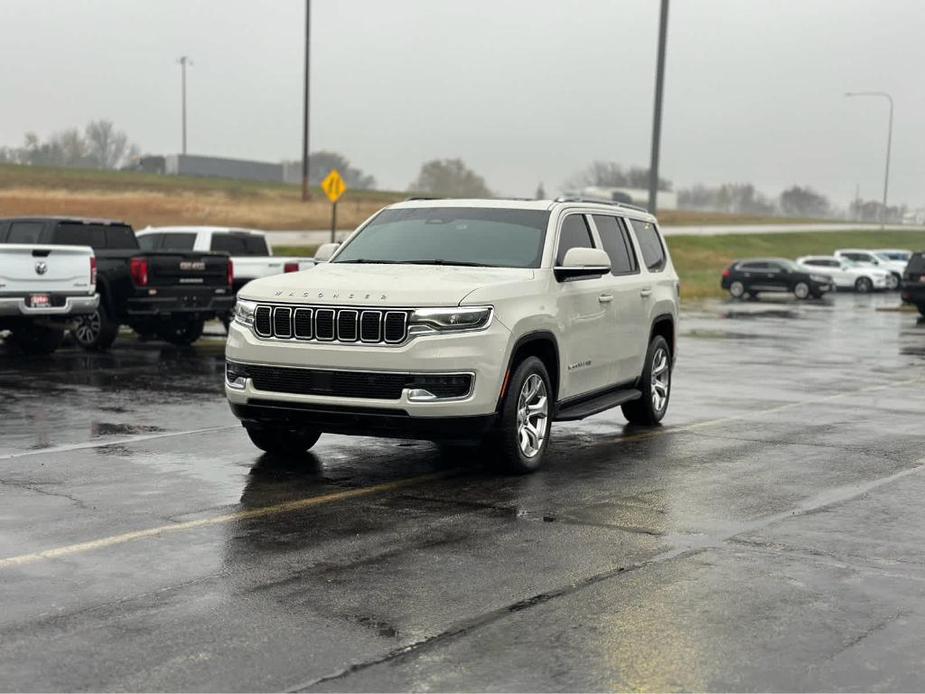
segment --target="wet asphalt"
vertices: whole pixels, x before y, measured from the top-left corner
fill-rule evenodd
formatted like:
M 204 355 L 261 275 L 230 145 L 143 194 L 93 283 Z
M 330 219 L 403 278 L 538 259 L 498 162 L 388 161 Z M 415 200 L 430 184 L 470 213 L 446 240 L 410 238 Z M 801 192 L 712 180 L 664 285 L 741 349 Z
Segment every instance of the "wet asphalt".
M 445 459 L 431 443 L 324 436 L 307 460 L 274 461 L 253 448 L 227 408 L 222 393 L 222 339 L 213 336 L 186 350 L 121 338 L 109 355 L 89 355 L 69 347 L 46 359 L 26 359 L 0 349 L 0 690 L 922 690 L 925 684 L 925 326 L 914 313 L 896 311 L 897 297 L 840 295 L 818 302 L 770 301 L 704 304 L 685 308 L 672 401 L 663 427 L 634 430 L 614 411 L 554 427 L 552 455 L 543 471 L 528 477 L 499 477 L 475 459 Z

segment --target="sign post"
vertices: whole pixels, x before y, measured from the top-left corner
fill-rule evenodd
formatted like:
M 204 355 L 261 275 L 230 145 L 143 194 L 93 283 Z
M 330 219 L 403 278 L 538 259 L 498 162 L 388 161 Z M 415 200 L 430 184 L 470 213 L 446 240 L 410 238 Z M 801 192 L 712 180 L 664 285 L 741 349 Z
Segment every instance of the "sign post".
M 320 186 L 332 204 L 331 238 L 331 242 L 336 242 L 336 206 L 339 199 L 346 191 L 347 187 L 341 175 L 336 169 L 332 169 L 322 182 Z

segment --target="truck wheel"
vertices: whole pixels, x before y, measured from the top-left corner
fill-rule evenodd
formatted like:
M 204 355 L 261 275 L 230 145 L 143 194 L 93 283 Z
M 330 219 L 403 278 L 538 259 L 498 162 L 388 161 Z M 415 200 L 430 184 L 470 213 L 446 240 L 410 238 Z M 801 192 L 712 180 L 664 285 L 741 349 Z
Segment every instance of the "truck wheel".
M 869 278 L 865 277 L 861 277 L 856 280 L 855 285 L 855 291 L 858 293 L 869 293 L 873 288 L 873 283 Z
M 172 344 L 180 346 L 186 346 L 190 345 L 200 338 L 203 332 L 204 326 L 204 321 L 195 319 L 182 319 L 178 320 L 173 320 L 158 328 L 158 335 L 164 340 Z
M 548 444 L 551 425 L 552 391 L 547 370 L 543 362 L 538 357 L 529 357 L 518 365 L 511 377 L 501 410 L 500 423 L 490 439 L 490 447 L 497 454 L 498 462 L 505 471 L 517 474 L 523 474 L 535 471 L 541 466 Z
M 45 355 L 53 353 L 60 345 L 64 336 L 64 329 L 47 326 L 29 325 L 14 330 L 9 339 L 10 343 L 23 352 L 34 355 Z
M 308 451 L 320 438 L 321 432 L 315 429 L 301 429 L 297 430 L 272 427 L 263 427 L 245 426 L 248 436 L 256 447 L 268 453 L 276 455 L 301 455 Z
M 99 308 L 93 313 L 80 316 L 76 319 L 76 324 L 72 331 L 74 338 L 81 347 L 89 351 L 105 351 L 110 347 L 116 338 L 119 328 L 119 324 L 111 320 L 106 309 L 101 302 Z
M 794 296 L 798 299 L 803 300 L 807 299 L 810 295 L 810 289 L 809 285 L 805 282 L 798 282 L 793 288 L 793 292 Z
M 670 396 L 671 382 L 671 352 L 664 337 L 657 335 L 651 340 L 647 353 L 644 369 L 640 379 L 641 398 L 622 405 L 622 412 L 630 423 L 642 425 L 654 425 L 660 422 L 666 413 Z

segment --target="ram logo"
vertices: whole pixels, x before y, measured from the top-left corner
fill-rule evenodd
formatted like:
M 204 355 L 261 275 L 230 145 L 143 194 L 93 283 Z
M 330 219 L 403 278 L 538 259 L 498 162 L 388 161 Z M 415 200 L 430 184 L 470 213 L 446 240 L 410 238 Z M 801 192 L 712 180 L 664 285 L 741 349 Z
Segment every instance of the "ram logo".
M 35 263 L 35 270 L 38 275 L 42 275 L 46 274 L 48 267 L 46 261 L 39 261 Z
M 204 261 L 181 261 L 179 264 L 179 269 L 183 271 L 202 271 L 206 269 L 206 265 Z

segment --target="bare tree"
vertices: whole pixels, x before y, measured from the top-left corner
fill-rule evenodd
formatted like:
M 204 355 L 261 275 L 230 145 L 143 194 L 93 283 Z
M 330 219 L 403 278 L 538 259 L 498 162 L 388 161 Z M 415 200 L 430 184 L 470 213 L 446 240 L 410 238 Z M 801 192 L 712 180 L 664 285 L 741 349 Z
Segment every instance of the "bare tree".
M 565 187 L 573 190 L 589 186 L 611 187 L 648 188 L 648 169 L 640 167 L 632 167 L 625 171 L 619 163 L 599 160 L 593 162 L 580 172 L 566 181 Z M 659 190 L 669 191 L 673 188 L 671 182 L 663 178 L 659 178 Z
M 115 169 L 122 163 L 129 149 L 128 138 L 125 132 L 116 130 L 114 124 L 108 120 L 102 119 L 96 121 L 92 121 L 85 127 L 85 138 L 87 154 L 94 167 L 104 169 Z
M 409 187 L 412 191 L 450 197 L 471 197 L 475 198 L 488 197 L 492 195 L 483 178 L 467 167 L 460 158 L 452 159 L 434 160 L 424 163 L 416 180 L 411 183 Z

